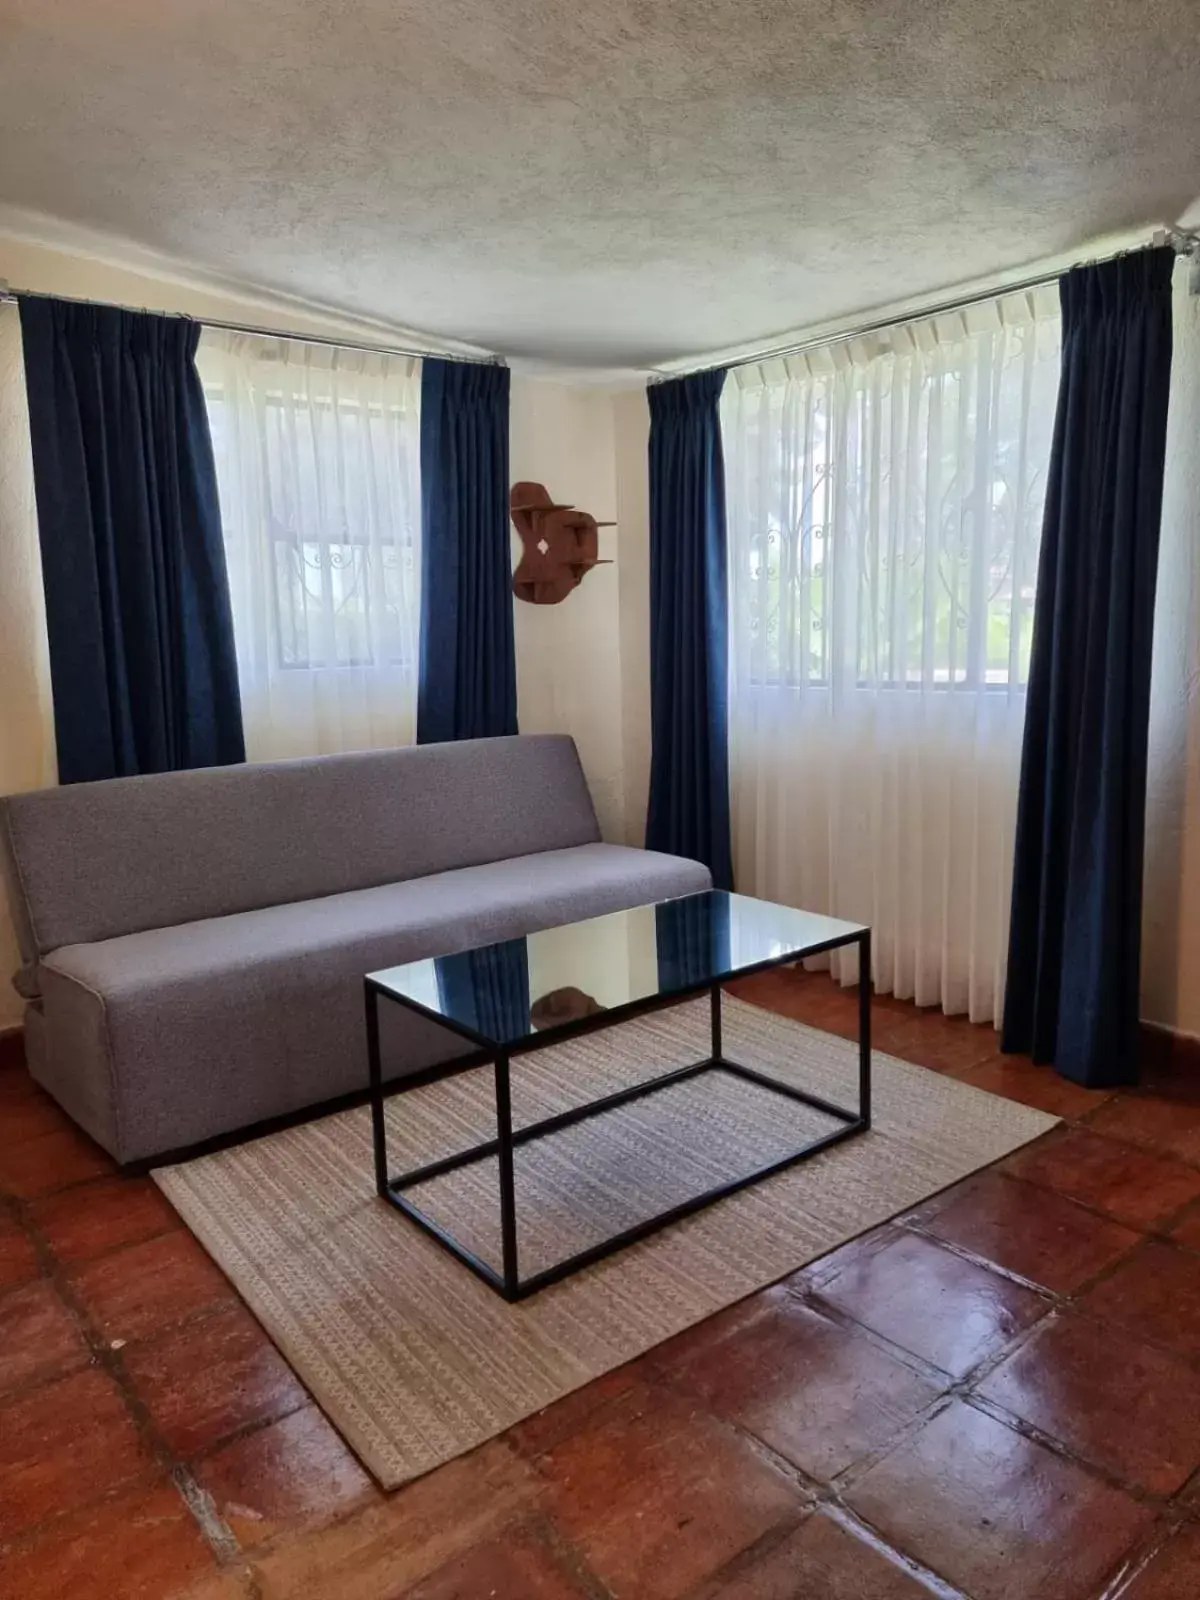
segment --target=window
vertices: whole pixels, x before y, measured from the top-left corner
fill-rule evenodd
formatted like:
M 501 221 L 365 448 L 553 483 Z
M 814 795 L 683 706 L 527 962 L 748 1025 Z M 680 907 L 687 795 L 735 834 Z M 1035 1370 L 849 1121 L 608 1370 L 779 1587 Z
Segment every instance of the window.
M 925 320 L 773 363 L 729 372 L 722 398 L 730 578 L 730 775 L 736 880 L 745 891 L 873 925 L 875 981 L 882 990 L 984 1021 L 998 1016 L 1003 991 L 1016 800 L 1043 506 L 1059 377 L 1058 295 L 1053 291 L 989 301 L 951 317 Z M 855 956 L 839 952 L 830 963 L 845 981 L 856 975 Z
M 868 685 L 1023 685 L 1027 677 L 1045 475 L 1058 381 L 1058 315 L 1024 298 L 1016 304 L 991 303 L 971 329 L 961 317 L 894 330 L 889 338 L 851 342 L 807 357 L 731 374 L 723 402 L 729 493 L 732 596 L 743 667 L 752 682 L 826 685 L 836 677 Z
M 248 747 L 257 755 L 306 754 L 412 741 L 414 736 L 419 602 L 419 365 L 402 358 L 205 330 L 198 358 L 210 416 L 220 493 Z

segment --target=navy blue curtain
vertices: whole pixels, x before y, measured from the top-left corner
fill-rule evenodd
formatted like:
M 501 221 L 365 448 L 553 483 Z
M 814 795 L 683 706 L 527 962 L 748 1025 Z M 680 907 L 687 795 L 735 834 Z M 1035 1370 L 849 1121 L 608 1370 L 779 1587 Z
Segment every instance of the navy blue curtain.
M 200 327 L 184 319 L 22 296 L 20 310 L 49 643 L 59 777 L 63 783 L 243 761 L 244 745 L 226 567 L 207 410 L 193 360 Z
M 728 972 L 731 960 L 730 903 L 726 894 L 714 893 L 687 896 L 658 904 L 655 909 L 657 959 L 660 985 L 665 989 L 704 983 L 715 975 Z
M 516 734 L 517 711 L 509 505 L 509 370 L 502 366 L 428 359 L 423 362 L 421 414 L 422 533 L 422 581 L 417 733 L 419 743 Z
M 719 408 L 725 371 L 715 370 L 649 387 L 651 700 L 652 754 L 646 847 L 700 860 L 710 868 L 716 888 L 732 889 L 727 737 L 727 653 L 728 599 L 724 474 Z
M 1128 1083 L 1137 1079 L 1140 942 L 1151 649 L 1172 344 L 1171 281 L 1175 254 L 1164 247 L 1067 273 L 1060 285 L 1063 325 L 1062 369 L 1041 550 L 1021 775 L 1002 1048 L 1054 1065 L 1062 1075 L 1090 1087 Z
M 522 938 L 438 958 L 435 963 L 441 1004 L 454 1018 L 487 1038 L 501 1043 L 519 1040 L 531 1031 L 529 969 L 526 939 Z

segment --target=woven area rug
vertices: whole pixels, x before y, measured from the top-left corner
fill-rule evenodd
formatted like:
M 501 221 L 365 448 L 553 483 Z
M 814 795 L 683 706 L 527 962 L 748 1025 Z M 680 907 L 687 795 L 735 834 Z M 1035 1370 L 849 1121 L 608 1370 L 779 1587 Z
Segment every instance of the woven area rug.
M 158 1184 L 231 1280 L 338 1429 L 383 1487 L 395 1487 L 472 1448 L 556 1399 L 1020 1146 L 1055 1124 L 1055 1118 L 876 1053 L 873 1130 L 721 1202 L 512 1307 L 373 1193 L 369 1112 L 348 1112 L 155 1173 Z M 823 1115 L 723 1073 L 703 1075 L 518 1150 L 517 1181 L 522 1273 L 529 1273 L 831 1127 Z M 615 1027 L 513 1062 L 514 1121 L 519 1125 L 708 1054 L 708 1006 L 703 1000 Z M 829 1101 L 855 1105 L 857 1046 L 728 998 L 724 1047 L 731 1058 L 801 1084 Z M 494 1134 L 491 1071 L 480 1070 L 389 1101 L 390 1170 L 416 1166 Z M 483 1162 L 427 1183 L 413 1198 L 487 1259 L 500 1262 L 495 1162 Z

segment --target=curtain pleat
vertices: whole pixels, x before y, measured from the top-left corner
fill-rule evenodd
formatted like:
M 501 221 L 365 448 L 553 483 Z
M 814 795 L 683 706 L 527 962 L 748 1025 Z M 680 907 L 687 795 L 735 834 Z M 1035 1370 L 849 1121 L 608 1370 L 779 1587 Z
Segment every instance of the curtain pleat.
M 730 900 L 725 895 L 688 895 L 655 906 L 655 933 L 659 984 L 663 989 L 705 983 L 713 974 L 729 970 L 732 955 Z
M 423 363 L 421 409 L 421 461 L 423 532 L 420 665 L 417 726 L 419 743 L 515 734 L 518 729 L 509 517 L 509 371 L 506 367 L 429 359 Z
M 728 600 L 724 476 L 719 410 L 724 371 L 711 371 L 649 387 L 651 698 L 652 753 L 646 847 L 698 860 L 710 867 L 717 888 L 733 888 L 730 846 L 727 737 L 727 658 Z
M 747 893 L 871 924 L 877 989 L 983 1021 L 998 1019 L 1002 1002 L 1009 888 L 1036 552 L 1054 412 L 1059 347 L 1057 306 L 1053 295 L 1021 296 L 729 375 L 721 406 L 728 480 L 731 643 L 729 730 L 735 872 Z M 843 983 L 857 977 L 857 953 L 835 953 L 829 964 Z
M 437 958 L 435 963 L 440 1003 L 448 1014 L 485 1037 L 498 1042 L 521 1040 L 531 1030 L 531 1004 L 528 948 L 524 938 Z
M 247 746 L 251 759 L 268 760 L 410 744 L 415 738 L 418 634 L 420 605 L 419 364 L 409 358 L 205 329 L 196 357 L 212 422 Z
M 1171 285 L 1175 253 L 1167 246 L 1072 271 L 1060 281 L 1063 327 L 1062 371 L 1042 544 L 1021 778 L 1003 1043 L 1090 1087 L 1129 1083 L 1137 1078 L 1141 919 L 1151 655 L 1172 348 Z
M 20 310 L 51 666 L 59 779 L 63 783 L 242 761 L 244 749 L 230 603 L 209 425 L 194 359 L 200 327 L 184 319 L 22 296 Z

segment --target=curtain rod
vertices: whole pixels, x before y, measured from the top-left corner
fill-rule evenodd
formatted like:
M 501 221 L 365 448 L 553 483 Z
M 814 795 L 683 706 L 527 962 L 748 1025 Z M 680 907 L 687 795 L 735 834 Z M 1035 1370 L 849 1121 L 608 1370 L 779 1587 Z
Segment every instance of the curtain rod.
M 491 354 L 473 355 L 362 342 L 334 336 L 281 330 L 206 317 L 193 317 L 186 313 L 168 312 L 153 312 L 149 314 L 176 317 L 208 327 L 266 339 L 285 339 L 339 349 L 419 359 L 445 359 L 485 365 L 504 365 L 501 357 Z M 20 297 L 58 299 L 71 304 L 97 306 L 109 309 L 146 312 L 147 308 L 120 306 L 110 302 L 15 289 L 0 279 L 0 303 L 15 303 Z
M 1054 284 L 1075 266 L 1100 264 L 1154 246 L 1170 245 L 1180 256 L 1200 253 L 1200 232 L 1175 229 L 1158 229 L 1144 246 L 1133 246 L 1104 257 L 1080 260 L 1070 266 L 1028 277 L 1002 286 L 976 291 L 949 299 L 906 314 L 886 316 L 832 333 L 822 334 L 785 345 L 766 347 L 730 362 L 711 362 L 675 371 L 657 373 L 648 381 L 657 384 L 719 367 L 732 370 L 770 360 L 781 359 L 893 328 L 902 327 L 1009 295 L 1022 293 Z

